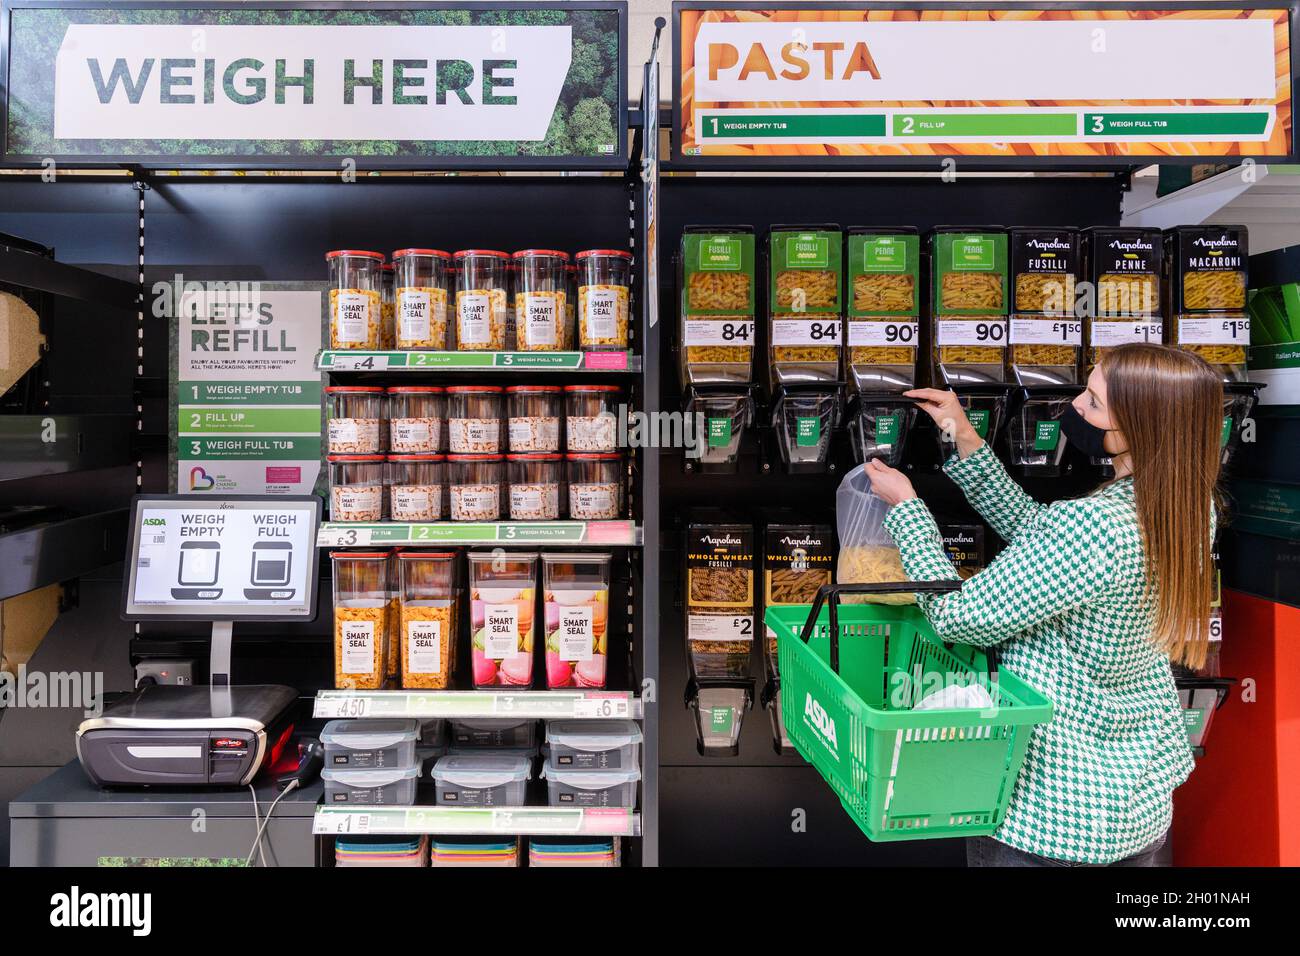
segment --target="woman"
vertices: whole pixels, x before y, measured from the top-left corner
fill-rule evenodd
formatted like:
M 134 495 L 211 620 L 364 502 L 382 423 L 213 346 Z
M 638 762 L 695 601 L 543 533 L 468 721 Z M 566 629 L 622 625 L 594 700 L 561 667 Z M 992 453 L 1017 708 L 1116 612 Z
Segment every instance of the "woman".
M 999 649 L 1002 663 L 1053 700 L 1053 719 L 1036 728 L 1003 823 L 994 837 L 968 840 L 969 865 L 1152 865 L 1172 818 L 1172 793 L 1194 767 L 1169 661 L 1198 668 L 1205 662 L 1213 588 L 1212 543 L 1224 394 L 1219 378 L 1202 359 L 1164 346 L 1136 344 L 1109 349 L 1062 420 L 1063 433 L 1087 454 L 1112 457 L 1116 477 L 1087 497 L 1040 505 L 1016 484 L 968 421 L 955 394 L 928 388 L 907 392 L 955 441 L 957 453 L 943 466 L 974 508 L 1008 544 L 999 557 L 956 592 L 918 597 L 918 603 L 941 639 Z M 909 580 L 954 579 L 935 521 L 903 474 L 874 460 L 867 468 L 875 493 L 891 506 L 884 525 L 898 545 Z

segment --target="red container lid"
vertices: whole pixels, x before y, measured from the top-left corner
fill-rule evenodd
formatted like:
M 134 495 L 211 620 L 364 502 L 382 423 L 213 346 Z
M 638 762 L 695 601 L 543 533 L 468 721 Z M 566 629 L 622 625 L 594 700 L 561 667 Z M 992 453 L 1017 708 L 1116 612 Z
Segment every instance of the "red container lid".
M 446 259 L 451 259 L 451 254 L 445 251 L 436 249 L 412 248 L 398 250 L 393 252 L 391 258 L 394 260 L 409 256 L 431 256 Z
M 512 258 L 517 259 L 528 256 L 544 256 L 557 257 L 563 259 L 567 263 L 569 257 L 568 253 L 562 251 L 546 249 L 527 249 L 514 252 Z
M 385 559 L 389 557 L 389 552 L 385 551 L 331 551 L 329 555 L 332 559 L 338 558 L 357 559 Z
M 459 556 L 454 552 L 443 552 L 413 551 L 402 549 L 397 555 L 398 560 L 417 559 L 453 559 Z
M 438 386 L 393 386 L 386 389 L 388 394 L 410 394 L 441 393 L 445 392 L 446 388 Z
M 445 461 L 446 455 L 431 453 L 413 453 L 411 454 L 391 454 L 386 457 L 389 462 L 430 462 Z
M 503 388 L 499 386 L 483 385 L 465 385 L 463 386 L 448 386 L 445 390 L 447 394 L 458 393 L 503 393 Z
M 344 256 L 369 258 L 383 263 L 385 256 L 381 253 L 372 251 L 349 249 L 341 249 L 327 252 L 326 257 L 327 260 Z
M 503 461 L 503 456 L 499 454 L 449 454 L 445 456 L 448 463 L 454 463 L 464 461 Z
M 327 458 L 330 463 L 373 462 L 381 462 L 385 461 L 385 456 L 380 454 L 340 454 L 338 455 L 328 455 Z
M 519 453 L 505 455 L 508 461 L 559 461 L 563 456 L 557 453 Z
M 516 385 L 505 388 L 506 393 L 529 393 L 534 392 L 559 393 L 563 391 L 562 387 L 557 385 Z
M 600 453 L 570 453 L 566 455 L 566 459 L 571 461 L 580 460 L 621 460 L 622 456 L 619 452 L 602 452 Z
M 620 386 L 614 385 L 590 384 L 581 384 L 564 386 L 564 392 L 583 393 L 609 393 L 618 392 L 621 390 Z
M 483 256 L 496 257 L 509 260 L 510 256 L 503 251 L 486 249 L 465 249 L 454 252 L 454 259 L 459 260 L 468 256 Z
M 385 262 L 381 264 L 381 271 L 387 272 L 391 272 L 396 271 L 392 263 Z
M 385 388 L 377 386 L 326 386 L 324 390 L 326 394 L 341 393 L 383 393 Z
M 630 261 L 634 258 L 631 253 L 625 250 L 607 249 L 592 249 L 578 252 L 574 259 L 581 260 L 593 256 L 609 256 L 620 257 Z

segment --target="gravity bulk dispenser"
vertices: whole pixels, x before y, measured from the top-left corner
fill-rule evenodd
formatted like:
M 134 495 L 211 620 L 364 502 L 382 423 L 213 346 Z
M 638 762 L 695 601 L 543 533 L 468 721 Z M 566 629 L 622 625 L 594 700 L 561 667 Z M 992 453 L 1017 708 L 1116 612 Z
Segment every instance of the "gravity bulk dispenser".
M 1121 227 L 1093 227 L 1082 232 L 1086 271 L 1092 294 L 1092 305 L 1084 310 L 1088 314 L 1086 368 L 1097 364 L 1104 350 L 1125 344 L 1163 341 L 1160 288 L 1163 254 L 1163 239 L 1159 230 Z
M 679 370 L 683 388 L 699 384 L 746 384 L 754 381 L 753 357 L 756 346 L 755 306 L 755 238 L 752 226 L 687 226 L 683 233 L 678 261 L 679 305 Z
M 685 410 L 688 420 L 699 424 L 693 429 L 697 444 L 697 456 L 686 456 L 684 468 L 687 472 L 698 471 L 704 473 L 735 473 L 738 469 L 740 449 L 743 437 L 754 420 L 755 404 L 751 385 L 734 387 L 688 387 Z
M 1014 285 L 1013 312 L 1010 321 L 1008 355 L 1011 379 L 1025 386 L 1078 384 L 1084 322 L 1075 312 L 1077 278 L 1081 270 L 1080 240 L 1077 230 L 1065 228 L 1035 229 L 1012 229 L 1009 238 L 1011 265 Z
M 774 398 L 771 415 L 771 421 L 783 469 L 790 474 L 821 473 L 836 470 L 830 455 L 831 439 L 842 419 L 843 404 L 838 386 L 823 386 L 812 383 L 792 383 L 781 387 Z
M 774 225 L 769 232 L 767 244 L 770 382 L 774 389 L 783 384 L 812 382 L 835 383 L 839 381 L 842 335 L 842 234 L 837 224 L 808 225 Z
M 931 301 L 934 382 L 936 386 L 985 385 L 1004 382 L 1004 359 L 1009 337 L 1008 320 L 1008 235 L 1001 227 L 938 227 L 929 237 L 932 282 Z
M 1061 428 L 1061 418 L 1079 393 L 1079 388 L 1041 386 L 1023 388 L 1020 393 L 1018 406 L 1011 416 L 1008 427 L 1011 464 L 1025 475 L 1054 477 L 1061 474 L 1063 460 L 1068 442 Z
M 913 388 L 917 380 L 917 357 L 919 349 L 920 284 L 920 241 L 915 227 L 884 228 L 851 227 L 847 234 L 844 268 L 847 278 L 846 301 L 849 381 L 857 390 L 897 393 Z
M 1198 354 L 1217 369 L 1227 383 L 1245 381 L 1247 349 L 1250 343 L 1250 316 L 1246 313 L 1247 289 L 1248 234 L 1245 226 L 1180 226 L 1166 231 L 1164 238 L 1164 266 L 1167 279 L 1164 290 L 1166 323 L 1165 342 Z

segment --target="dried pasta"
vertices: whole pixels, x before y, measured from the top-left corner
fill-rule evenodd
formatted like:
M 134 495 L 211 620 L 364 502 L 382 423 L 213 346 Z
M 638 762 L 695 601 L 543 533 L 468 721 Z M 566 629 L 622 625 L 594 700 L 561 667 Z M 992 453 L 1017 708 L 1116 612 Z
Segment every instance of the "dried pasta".
M 689 580 L 688 595 L 692 611 L 704 613 L 729 613 L 735 606 L 748 605 L 752 602 L 752 570 L 747 567 L 726 568 L 690 568 L 688 574 Z
M 1186 272 L 1183 277 L 1183 309 L 1190 310 L 1244 309 L 1246 297 L 1246 274 L 1241 271 L 1203 271 L 1199 272 Z
M 885 546 L 846 546 L 840 551 L 836 576 L 839 583 L 853 583 L 857 584 L 902 582 L 908 580 L 898 549 Z M 915 604 L 915 593 L 889 594 L 846 595 L 841 599 L 846 603 Z
M 751 310 L 750 291 L 750 275 L 743 272 L 715 272 L 698 271 L 690 273 L 687 284 L 688 309 L 713 311 L 730 309 L 741 310 Z
M 1152 315 L 1158 311 L 1159 295 L 1156 276 L 1148 273 L 1136 274 L 1106 273 L 1098 278 L 1096 293 L 1096 316 L 1111 316 Z
M 1033 312 L 1063 314 L 1070 311 L 1074 300 L 1074 290 L 1075 280 L 1072 274 L 1060 274 L 1023 272 L 1016 275 L 1015 282 L 1015 309 L 1019 312 Z
M 888 312 L 898 314 L 912 311 L 914 299 L 914 281 L 912 273 L 879 273 L 875 274 L 865 273 L 853 277 L 853 309 L 860 312 Z
M 802 291 L 802 301 L 805 309 L 830 309 L 837 306 L 839 293 L 839 276 L 837 272 L 826 270 L 785 270 L 776 275 L 776 304 L 778 308 L 795 309 L 796 291 Z
M 778 362 L 803 363 L 825 363 L 834 364 L 838 362 L 839 350 L 837 346 L 774 346 L 772 348 L 773 361 Z M 772 321 L 792 319 L 790 320 L 809 319 L 808 313 L 778 313 L 772 315 Z M 835 318 L 833 315 L 825 318 Z
M 1073 366 L 1076 362 L 1076 348 L 1072 346 L 1037 344 L 1011 345 L 1011 362 L 1016 365 L 1031 366 Z
M 1004 304 L 1002 281 L 1002 277 L 999 273 L 959 272 L 949 272 L 943 273 L 941 281 L 941 306 L 945 310 L 1002 309 Z
M 335 606 L 334 611 L 334 687 L 344 689 L 380 689 L 384 686 L 387 670 L 389 609 L 386 602 L 376 602 L 375 606 L 365 607 Z M 348 651 L 345 641 L 345 629 L 349 625 L 369 624 L 369 660 L 362 663 L 356 653 Z M 365 668 L 345 669 L 345 662 L 367 664 Z
M 1246 350 L 1244 346 L 1220 344 L 1188 344 L 1179 346 L 1180 348 L 1198 355 L 1211 365 L 1244 365 L 1246 361 Z

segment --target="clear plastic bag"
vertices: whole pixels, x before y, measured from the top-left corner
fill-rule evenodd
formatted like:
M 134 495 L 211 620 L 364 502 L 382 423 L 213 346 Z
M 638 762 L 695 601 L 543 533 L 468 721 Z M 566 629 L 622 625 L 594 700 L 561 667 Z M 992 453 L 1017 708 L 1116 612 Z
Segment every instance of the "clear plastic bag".
M 864 466 L 858 466 L 846 474 L 836 492 L 837 529 L 840 547 L 836 575 L 836 583 L 893 583 L 907 580 L 897 545 L 882 525 L 890 506 L 872 492 Z M 872 595 L 845 595 L 840 599 L 844 603 L 915 604 L 914 593 Z

